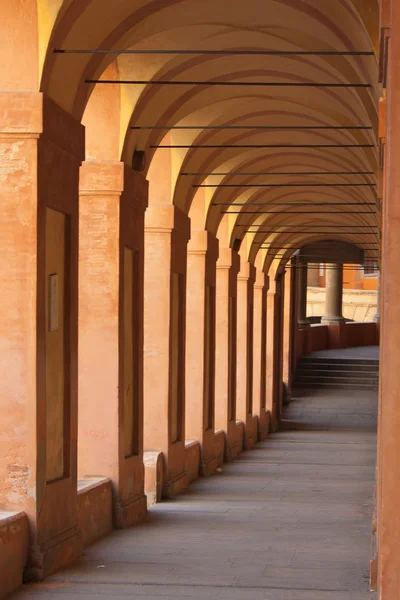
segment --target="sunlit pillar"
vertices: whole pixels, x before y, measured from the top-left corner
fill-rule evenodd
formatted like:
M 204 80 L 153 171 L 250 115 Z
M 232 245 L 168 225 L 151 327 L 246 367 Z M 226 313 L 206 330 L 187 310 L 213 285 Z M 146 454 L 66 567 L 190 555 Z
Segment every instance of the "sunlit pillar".
M 336 324 L 344 321 L 342 313 L 343 289 L 343 265 L 336 263 L 330 263 L 326 265 L 326 290 L 325 313 L 321 321 L 324 324 Z
M 226 436 L 225 453 L 226 460 L 231 460 L 242 450 L 242 439 L 241 428 L 237 426 L 236 419 L 236 362 L 237 358 L 236 345 L 237 319 L 237 277 L 240 267 L 240 258 L 237 252 L 229 248 L 220 248 L 217 264 L 216 289 L 216 367 L 215 390 L 215 424 L 216 428 L 224 431 Z
M 84 130 L 82 125 L 41 93 L 0 93 L 0 146 L 1 168 L 0 270 L 2 285 L 0 308 L 2 323 L 0 354 L 2 432 L 0 436 L 0 505 L 4 511 L 24 511 L 29 519 L 30 539 L 24 577 L 26 581 L 39 580 L 82 553 L 82 538 L 78 525 L 77 502 L 77 448 L 78 262 L 78 212 L 79 168 L 84 156 Z
M 144 300 L 144 451 L 160 451 L 164 454 L 166 473 L 165 472 L 163 496 L 173 496 L 187 487 L 187 477 L 185 465 L 185 340 L 187 243 L 190 235 L 190 220 L 184 213 L 172 205 L 153 205 L 146 211 L 145 224 L 145 275 Z
M 243 262 L 238 276 L 237 305 L 237 380 L 236 417 L 244 423 L 244 449 L 251 449 L 257 441 L 257 422 L 253 415 L 253 368 L 254 346 L 253 328 L 254 324 L 254 285 L 256 270 L 254 266 L 248 262 Z
M 188 246 L 187 291 L 186 344 L 186 390 L 185 431 L 187 440 L 198 440 L 201 445 L 201 472 L 205 475 L 212 473 L 218 465 L 214 450 L 215 442 L 214 426 L 215 392 L 215 300 L 216 278 L 216 263 L 218 256 L 218 242 L 214 235 L 206 231 L 197 231 L 192 233 L 191 239 Z
M 271 426 L 273 431 L 277 431 L 279 418 L 279 408 L 280 396 L 282 392 L 282 344 L 282 285 L 281 276 L 279 275 L 274 279 L 270 279 L 270 284 L 267 296 L 267 396 L 266 405 L 271 415 Z
M 80 479 L 94 474 L 109 477 L 113 483 L 114 523 L 116 527 L 127 527 L 140 520 L 146 515 L 146 499 L 144 495 L 143 450 L 143 271 L 144 249 L 144 213 L 147 203 L 147 181 L 122 163 L 109 161 L 83 162 L 80 179 L 79 344 L 79 411 L 78 434 L 78 472 Z
M 257 269 L 256 279 L 254 285 L 254 313 L 253 338 L 254 344 L 253 367 L 253 413 L 258 417 L 258 439 L 262 440 L 267 437 L 269 426 L 269 413 L 266 409 L 266 395 L 267 391 L 266 376 L 267 358 L 266 354 L 267 350 L 267 294 L 269 283 L 269 278 L 262 270 Z

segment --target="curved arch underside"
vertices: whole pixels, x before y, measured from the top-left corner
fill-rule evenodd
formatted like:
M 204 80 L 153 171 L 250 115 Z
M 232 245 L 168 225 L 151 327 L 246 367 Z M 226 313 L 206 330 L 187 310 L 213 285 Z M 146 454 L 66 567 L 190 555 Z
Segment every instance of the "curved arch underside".
M 177 0 L 73 0 L 53 2 L 37 0 L 42 12 L 52 6 L 54 23 L 44 64 L 41 87 L 54 101 L 90 127 L 96 120 L 97 95 L 110 93 L 114 98 L 102 136 L 114 139 L 118 157 L 130 165 L 135 149 L 146 152 L 146 173 L 152 184 L 161 168 L 170 172 L 167 199 L 192 217 L 195 228 L 205 228 L 217 235 L 223 225 L 230 245 L 236 244 L 252 263 L 261 254 L 265 270 L 285 262 L 295 249 L 311 241 L 334 239 L 351 242 L 364 249 L 366 256 L 377 256 L 372 244 L 379 244 L 379 223 L 376 212 L 377 128 L 377 105 L 380 93 L 375 56 L 305 55 L 120 54 L 116 53 L 54 54 L 53 49 L 176 50 L 260 51 L 373 52 L 377 44 L 377 1 L 339 0 L 332 2 L 317 0 Z M 205 81 L 206 85 L 88 84 L 87 79 L 114 81 Z M 284 86 L 243 86 L 243 82 L 280 83 Z M 370 87 L 336 87 L 340 84 L 365 84 Z M 316 83 L 334 84 L 330 87 L 309 87 Z M 225 81 L 242 85 L 214 85 Z M 287 84 L 308 84 L 304 88 Z

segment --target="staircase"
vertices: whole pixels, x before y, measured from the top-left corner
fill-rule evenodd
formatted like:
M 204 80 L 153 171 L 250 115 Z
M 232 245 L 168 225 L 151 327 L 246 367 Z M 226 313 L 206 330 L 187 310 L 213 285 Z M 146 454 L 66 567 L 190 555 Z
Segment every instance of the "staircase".
M 377 390 L 379 378 L 379 360 L 369 359 L 343 358 L 323 358 L 309 357 L 305 356 L 300 358 L 297 366 L 293 388 L 336 389 L 359 390 Z

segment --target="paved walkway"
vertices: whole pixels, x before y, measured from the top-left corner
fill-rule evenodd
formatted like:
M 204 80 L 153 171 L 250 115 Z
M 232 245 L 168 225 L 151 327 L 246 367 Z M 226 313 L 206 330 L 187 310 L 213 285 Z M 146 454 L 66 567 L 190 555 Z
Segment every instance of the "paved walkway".
M 303 391 L 302 397 L 294 401 L 286 415 L 300 424 L 314 423 L 315 430 L 282 431 L 225 466 L 222 473 L 193 484 L 188 493 L 150 509 L 150 523 L 128 530 L 115 532 L 107 538 L 87 549 L 82 560 L 40 585 L 26 587 L 13 600 L 70 600 L 96 598 L 160 600 L 362 600 L 376 597 L 368 592 L 368 575 L 372 501 L 375 461 L 376 394 L 360 392 L 340 393 L 313 392 L 311 396 Z

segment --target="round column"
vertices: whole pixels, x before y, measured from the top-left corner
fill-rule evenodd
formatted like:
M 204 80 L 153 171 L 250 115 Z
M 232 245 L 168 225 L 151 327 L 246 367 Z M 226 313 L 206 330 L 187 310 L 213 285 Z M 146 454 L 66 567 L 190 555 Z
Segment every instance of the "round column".
M 343 322 L 344 318 L 342 314 L 343 284 L 343 265 L 341 264 L 331 263 L 326 265 L 326 291 L 325 314 L 322 318 L 321 322 L 324 324 L 333 324 Z
M 299 329 L 304 329 L 310 327 L 310 323 L 307 319 L 307 284 L 308 274 L 307 263 L 300 261 L 297 264 L 297 299 L 298 321 Z

